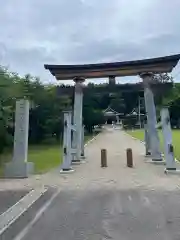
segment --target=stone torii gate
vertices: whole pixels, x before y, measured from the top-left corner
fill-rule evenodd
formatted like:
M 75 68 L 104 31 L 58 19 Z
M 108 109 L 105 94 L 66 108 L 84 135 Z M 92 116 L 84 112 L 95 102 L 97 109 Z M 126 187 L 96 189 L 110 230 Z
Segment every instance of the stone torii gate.
M 80 160 L 81 151 L 82 125 L 82 116 L 83 94 L 83 82 L 87 79 L 107 78 L 111 79 L 116 77 L 133 76 L 140 76 L 143 82 L 144 86 L 144 92 L 145 104 L 147 115 L 147 123 L 148 131 L 150 142 L 150 146 L 152 161 L 162 161 L 159 143 L 158 134 L 156 127 L 157 122 L 156 115 L 156 110 L 155 106 L 153 93 L 151 88 L 151 84 L 153 80 L 153 75 L 163 73 L 170 73 L 177 64 L 180 58 L 180 54 L 176 54 L 178 55 L 174 55 L 156 58 L 141 60 L 120 62 L 108 63 L 93 64 L 75 65 L 44 65 L 45 69 L 49 70 L 54 77 L 58 80 L 73 80 L 75 83 L 74 108 L 73 118 L 76 129 L 76 134 L 74 142 L 76 143 L 77 152 L 76 156 L 76 160 Z

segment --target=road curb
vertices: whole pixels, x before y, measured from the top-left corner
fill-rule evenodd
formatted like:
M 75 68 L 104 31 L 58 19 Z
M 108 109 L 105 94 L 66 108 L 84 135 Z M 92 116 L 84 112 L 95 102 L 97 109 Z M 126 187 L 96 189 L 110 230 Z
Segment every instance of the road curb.
M 35 223 L 40 219 L 43 214 L 48 208 L 52 203 L 57 196 L 59 195 L 60 191 L 60 190 L 57 191 L 52 193 L 52 195 L 50 197 L 36 212 L 34 216 L 27 224 L 18 234 L 14 239 L 15 240 L 20 240 L 24 239 L 24 238 L 28 233 Z

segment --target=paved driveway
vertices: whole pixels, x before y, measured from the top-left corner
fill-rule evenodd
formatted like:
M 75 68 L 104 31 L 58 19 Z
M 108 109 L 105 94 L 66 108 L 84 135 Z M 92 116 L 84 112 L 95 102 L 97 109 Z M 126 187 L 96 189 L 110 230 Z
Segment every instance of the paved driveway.
M 175 191 L 171 192 L 160 191 L 132 190 L 100 189 L 95 191 L 88 190 L 84 191 L 62 191 L 49 208 L 24 239 L 29 240 L 50 240 L 48 239 L 55 240 L 59 239 L 68 240 L 100 240 L 104 239 L 125 240 L 163 240 L 180 239 L 180 193 Z
M 107 239 L 122 240 L 172 240 L 180 240 L 180 195 L 179 188 L 180 176 L 164 174 L 164 166 L 155 165 L 147 162 L 144 157 L 144 148 L 143 144 L 119 130 L 107 129 L 104 133 L 100 134 L 94 141 L 89 144 L 86 150 L 87 159 L 87 163 L 75 167 L 75 172 L 70 175 L 60 175 L 57 170 L 39 177 L 26 180 L 25 185 L 32 186 L 43 184 L 52 186 L 61 191 L 48 208 L 43 214 L 28 230 L 27 235 L 23 238 L 18 238 L 15 240 L 47 240 L 56 240 L 60 239 L 65 240 L 103 240 Z M 108 168 L 104 169 L 100 168 L 100 148 L 106 148 L 108 152 Z M 134 163 L 134 168 L 129 170 L 126 166 L 126 150 L 129 146 L 133 149 Z M 23 182 L 16 182 L 18 187 Z

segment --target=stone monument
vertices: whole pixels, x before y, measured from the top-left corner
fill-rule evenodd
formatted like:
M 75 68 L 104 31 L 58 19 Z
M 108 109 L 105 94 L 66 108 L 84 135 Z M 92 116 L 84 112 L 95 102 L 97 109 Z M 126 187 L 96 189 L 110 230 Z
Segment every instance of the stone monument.
M 15 125 L 14 144 L 13 157 L 12 161 L 6 164 L 5 169 L 5 177 L 14 178 L 26 178 L 27 176 L 33 172 L 33 163 L 27 162 L 28 148 L 28 141 L 29 121 L 29 101 L 24 99 L 23 99 L 16 101 Z

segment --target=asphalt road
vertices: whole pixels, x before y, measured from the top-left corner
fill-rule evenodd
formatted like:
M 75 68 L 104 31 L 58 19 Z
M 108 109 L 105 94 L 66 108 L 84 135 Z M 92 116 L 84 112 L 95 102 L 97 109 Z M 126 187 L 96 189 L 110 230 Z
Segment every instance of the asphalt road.
M 175 191 L 150 191 L 137 189 L 133 190 L 118 190 L 114 189 L 110 190 L 101 189 L 92 191 L 85 190 L 87 191 L 76 190 L 78 191 L 61 191 L 43 215 L 29 231 L 27 235 L 22 239 L 27 240 L 56 240 L 60 239 L 65 240 L 103 240 L 107 239 L 122 240 L 180 240 L 180 193 Z

